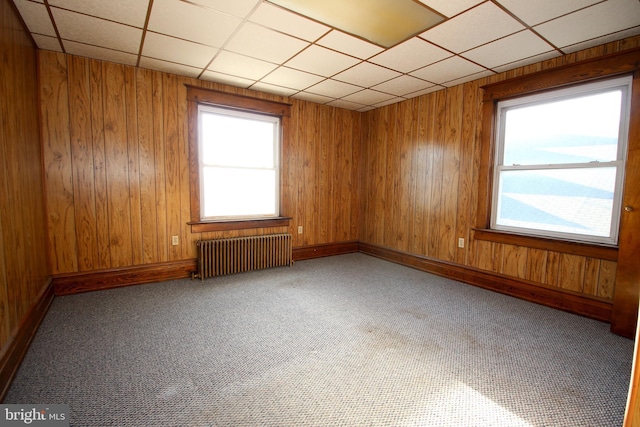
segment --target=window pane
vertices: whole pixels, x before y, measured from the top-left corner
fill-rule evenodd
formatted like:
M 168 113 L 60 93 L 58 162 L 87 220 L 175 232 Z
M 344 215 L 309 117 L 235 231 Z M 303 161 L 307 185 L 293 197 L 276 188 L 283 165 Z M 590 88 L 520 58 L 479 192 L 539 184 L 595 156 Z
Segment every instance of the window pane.
M 259 167 L 270 168 L 274 167 L 274 122 L 203 112 L 200 117 L 202 122 L 202 160 L 205 165 Z
M 499 195 L 496 222 L 497 226 L 517 227 L 602 237 L 608 237 L 610 233 L 616 174 L 616 167 L 587 169 L 567 169 L 524 171 L 501 171 L 499 178 Z
M 586 163 L 594 161 L 606 162 L 617 160 L 618 140 L 620 126 L 621 90 L 617 89 L 609 92 L 514 108 L 505 110 L 504 159 L 503 164 L 508 166 L 515 165 Z
M 276 170 L 204 167 L 202 172 L 204 184 L 206 189 L 202 203 L 204 207 L 203 213 L 204 217 L 227 216 L 245 216 L 276 215 Z

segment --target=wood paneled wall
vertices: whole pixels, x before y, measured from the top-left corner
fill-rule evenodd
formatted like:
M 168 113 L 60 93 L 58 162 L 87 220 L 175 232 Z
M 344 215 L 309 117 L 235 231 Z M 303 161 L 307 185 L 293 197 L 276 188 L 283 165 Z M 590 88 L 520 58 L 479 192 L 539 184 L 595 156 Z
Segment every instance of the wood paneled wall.
M 483 79 L 467 83 L 365 113 L 364 125 L 365 135 L 362 151 L 362 166 L 366 173 L 363 183 L 360 240 L 366 243 L 524 279 L 538 284 L 608 301 L 612 300 L 616 273 L 616 261 L 475 239 L 473 229 L 477 220 L 480 133 L 482 120 L 482 85 L 638 46 L 640 38 L 636 37 L 549 60 Z M 458 238 L 465 238 L 465 248 L 458 248 Z
M 0 103 L 0 304 L 0 356 L 4 356 L 10 338 L 14 340 L 19 326 L 48 283 L 47 258 L 45 231 L 44 201 L 37 96 L 38 92 L 36 62 L 36 50 L 11 1 L 1 0 L 0 6 Z M 4 388 L 4 384 L 0 384 L 0 389 Z
M 201 238 L 269 233 L 286 231 L 294 235 L 294 246 L 302 246 L 356 240 L 358 235 L 359 142 L 361 135 L 361 114 L 345 110 L 153 71 L 41 50 L 39 56 L 48 235 L 53 274 L 65 274 L 196 258 L 195 241 Z M 283 187 L 281 197 L 281 215 L 292 217 L 290 228 L 285 227 L 223 232 L 192 233 L 187 223 L 190 219 L 188 156 L 187 100 L 185 84 L 263 98 L 292 104 L 290 128 L 282 146 Z M 180 246 L 170 246 L 171 238 L 179 235 Z M 298 225 L 303 227 L 303 234 L 297 234 Z

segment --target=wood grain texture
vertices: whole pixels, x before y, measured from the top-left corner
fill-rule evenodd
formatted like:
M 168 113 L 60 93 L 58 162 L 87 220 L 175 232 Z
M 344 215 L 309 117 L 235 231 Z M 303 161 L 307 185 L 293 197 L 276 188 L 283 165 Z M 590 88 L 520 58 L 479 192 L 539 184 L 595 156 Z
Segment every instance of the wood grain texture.
M 53 289 L 56 296 L 68 295 L 127 286 L 165 281 L 191 277 L 192 273 L 196 271 L 196 259 L 188 259 L 187 260 L 173 261 L 161 263 L 133 266 L 103 270 L 57 275 L 53 276 Z
M 205 235 L 209 238 L 234 234 L 232 229 L 211 232 L 191 227 L 191 189 L 188 108 L 187 86 L 202 98 L 212 89 L 228 97 L 240 95 L 244 105 L 279 103 L 290 129 L 283 141 L 281 165 L 283 181 L 281 203 L 281 215 L 291 218 L 284 230 L 280 223 L 246 231 L 255 235 L 274 229 L 294 235 L 294 247 L 356 240 L 359 232 L 359 199 L 362 114 L 355 112 L 231 87 L 184 77 L 67 55 L 41 51 L 37 54 L 41 63 L 44 121 L 47 196 L 49 203 L 49 232 L 54 274 L 70 274 L 193 259 L 196 255 L 195 241 Z M 171 246 L 171 237 L 178 235 L 179 246 Z M 296 233 L 301 224 L 304 233 Z
M 638 45 L 635 37 L 626 42 L 615 42 L 564 57 L 556 58 L 439 91 L 364 113 L 363 169 L 361 230 L 359 241 L 366 243 L 518 278 L 563 292 L 576 293 L 591 297 L 612 299 L 618 248 L 498 234 L 481 230 L 487 227 L 489 218 L 492 151 L 493 103 L 494 95 L 487 96 L 482 88 L 491 83 L 493 94 L 509 95 L 514 93 L 505 80 L 513 77 L 518 90 L 537 91 L 554 84 L 563 78 L 599 78 L 608 73 L 628 72 L 634 67 L 627 64 L 640 59 L 640 51 L 625 51 L 621 58 L 606 56 L 611 65 L 603 68 L 596 65 L 602 57 Z M 628 184 L 624 187 L 637 195 L 640 184 Z M 458 248 L 458 238 L 464 238 L 465 248 Z M 634 228 L 623 223 L 621 233 Z M 574 69 L 572 64 L 587 59 Z M 627 170 L 627 180 L 634 175 Z M 483 141 L 488 141 L 486 150 Z
M 631 115 L 629 128 L 627 161 L 625 172 L 625 183 L 622 204 L 619 244 L 620 250 L 617 268 L 614 298 L 614 315 L 612 319 L 612 331 L 631 338 L 635 337 L 638 319 L 638 313 L 640 293 L 640 269 L 638 265 L 640 250 L 640 182 L 640 115 L 636 113 L 640 108 L 640 70 L 634 74 L 631 98 Z
M 45 213 L 42 162 L 42 150 L 39 119 L 37 59 L 35 46 L 11 0 L 0 0 L 0 66 L 2 77 L 0 81 L 0 185 L 0 402 L 19 365 L 33 335 L 52 298 L 52 294 L 48 293 L 50 278 L 48 270 L 47 250 L 48 238 L 46 226 L 48 219 Z M 50 156 L 49 160 L 56 165 L 51 168 L 64 177 L 66 199 L 62 202 L 64 214 L 60 217 L 51 218 L 57 232 L 75 224 L 66 220 L 74 215 L 68 204 L 73 198 L 72 175 L 66 175 L 67 149 L 63 143 L 61 147 L 53 143 L 55 153 L 60 147 L 60 156 L 57 160 Z M 55 243 L 62 243 L 66 239 L 61 235 L 55 235 Z M 63 68 L 52 77 L 52 82 L 65 73 Z M 54 113 L 49 111 L 47 123 L 54 119 Z M 41 95 L 50 100 L 55 96 L 45 93 Z M 74 244 L 66 240 L 65 244 Z

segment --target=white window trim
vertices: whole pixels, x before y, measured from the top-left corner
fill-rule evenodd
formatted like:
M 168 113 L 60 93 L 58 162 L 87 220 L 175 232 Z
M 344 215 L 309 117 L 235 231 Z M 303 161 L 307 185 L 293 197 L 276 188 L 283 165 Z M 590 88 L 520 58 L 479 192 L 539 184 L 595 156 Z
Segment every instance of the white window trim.
M 279 116 L 261 113 L 221 107 L 207 104 L 198 104 L 198 158 L 199 160 L 198 169 L 200 196 L 200 219 L 203 221 L 234 220 L 247 220 L 279 218 L 280 214 L 280 157 L 282 133 L 282 122 Z M 203 133 L 201 115 L 204 113 L 211 113 L 246 118 L 268 122 L 276 124 L 274 127 L 273 148 L 273 161 L 274 167 L 269 169 L 275 169 L 275 189 L 274 214 L 256 215 L 211 216 L 204 216 L 205 202 L 205 188 L 203 166 L 216 166 L 215 164 L 209 165 L 205 165 L 204 161 L 202 137 Z
M 490 228 L 495 230 L 541 237 L 547 237 L 610 245 L 616 245 L 618 240 L 620 215 L 622 204 L 624 173 L 628 141 L 628 132 L 630 113 L 632 76 L 629 75 L 557 89 L 538 94 L 528 95 L 497 102 L 495 135 L 496 147 L 494 158 L 494 170 L 491 206 Z M 514 165 L 506 166 L 502 164 L 504 153 L 505 111 L 512 107 L 526 104 L 531 105 L 580 95 L 591 94 L 606 91 L 613 88 L 622 88 L 624 101 L 621 106 L 621 124 L 618 138 L 617 159 L 611 162 L 600 162 L 596 164 L 585 164 L 581 163 L 571 164 L 537 165 Z M 616 179 L 613 203 L 610 236 L 606 237 L 534 229 L 496 224 L 499 196 L 500 172 L 511 170 L 532 170 L 582 168 L 602 167 L 616 167 Z

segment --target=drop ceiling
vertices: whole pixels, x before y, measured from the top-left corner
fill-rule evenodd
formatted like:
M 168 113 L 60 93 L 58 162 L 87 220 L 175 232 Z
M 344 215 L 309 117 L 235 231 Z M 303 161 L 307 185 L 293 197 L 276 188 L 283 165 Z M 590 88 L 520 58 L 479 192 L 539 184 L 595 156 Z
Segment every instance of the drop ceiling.
M 359 111 L 365 111 L 532 63 L 613 41 L 640 34 L 640 0 L 419 0 L 422 4 L 444 16 L 443 22 L 393 47 L 386 49 L 261 0 L 13 0 L 39 48 L 167 72 Z

